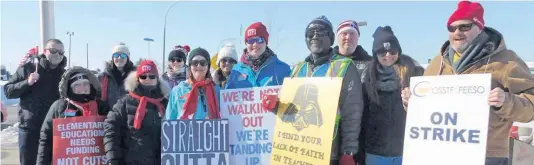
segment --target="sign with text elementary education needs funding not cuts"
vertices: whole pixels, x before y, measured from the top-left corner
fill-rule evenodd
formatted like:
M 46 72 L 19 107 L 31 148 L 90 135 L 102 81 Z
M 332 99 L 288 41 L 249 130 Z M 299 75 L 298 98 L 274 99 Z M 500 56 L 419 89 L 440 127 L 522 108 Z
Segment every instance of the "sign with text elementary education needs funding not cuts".
M 488 124 L 490 109 L 488 104 L 488 100 L 491 84 L 491 74 L 471 74 L 469 75 L 427 76 L 419 77 L 413 77 L 410 84 L 411 96 L 409 102 L 405 133 L 403 160 L 403 164 L 412 165 L 445 165 L 458 164 L 481 165 L 485 164 Z

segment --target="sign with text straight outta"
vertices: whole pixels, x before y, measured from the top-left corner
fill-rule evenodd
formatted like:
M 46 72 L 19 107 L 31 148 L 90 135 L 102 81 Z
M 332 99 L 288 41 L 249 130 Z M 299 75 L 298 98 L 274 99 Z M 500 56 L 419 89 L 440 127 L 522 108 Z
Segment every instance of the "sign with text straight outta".
M 488 102 L 489 93 L 491 90 L 491 74 L 470 74 L 468 75 L 452 75 L 415 77 L 411 78 L 410 89 L 412 94 L 409 101 L 405 133 L 403 157 L 403 164 L 410 165 L 447 165 L 458 164 L 481 165 L 485 164 L 488 124 L 490 109 Z
M 229 128 L 227 119 L 195 119 L 191 120 L 162 120 L 161 145 L 161 165 L 229 165 L 229 145 L 228 132 Z
M 335 116 L 338 114 L 338 103 L 341 89 L 342 79 L 338 77 L 332 78 L 327 77 L 323 78 L 285 78 L 279 97 L 280 103 L 277 112 L 275 127 L 273 137 L 273 150 L 271 156 L 271 165 L 293 165 L 297 164 L 308 165 L 323 165 L 330 164 L 330 157 L 332 144 L 335 133 L 335 126 L 339 119 Z
M 230 163 L 237 165 L 269 165 L 270 163 L 272 148 L 272 135 L 274 131 L 275 121 L 276 114 L 262 107 L 262 98 L 269 94 L 277 94 L 281 86 L 269 86 L 267 87 L 246 88 L 234 89 L 230 89 L 222 90 L 220 95 L 221 101 L 220 107 L 222 118 L 226 118 L 230 121 L 229 125 L 230 155 Z
M 103 145 L 104 129 L 104 121 L 107 116 L 86 116 L 82 117 L 61 118 L 53 119 L 53 145 L 52 164 L 57 165 L 102 165 L 106 164 L 107 160 L 105 156 L 104 143 Z

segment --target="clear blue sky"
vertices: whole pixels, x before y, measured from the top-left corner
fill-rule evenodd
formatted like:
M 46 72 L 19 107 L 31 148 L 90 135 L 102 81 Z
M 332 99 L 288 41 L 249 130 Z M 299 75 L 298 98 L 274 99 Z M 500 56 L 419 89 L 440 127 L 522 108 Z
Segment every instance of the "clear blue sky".
M 255 21 L 261 21 L 268 26 L 271 21 L 269 45 L 282 60 L 290 64 L 304 59 L 308 54 L 304 39 L 304 29 L 311 20 L 320 15 L 326 15 L 335 26 L 342 21 L 348 19 L 368 22 L 368 27 L 361 27 L 360 45 L 370 52 L 372 41 L 372 34 L 377 26 L 390 25 L 399 39 L 404 52 L 422 63 L 436 55 L 441 45 L 447 38 L 446 22 L 451 13 L 456 9 L 457 2 L 330 2 L 180 2 L 170 10 L 167 22 L 167 53 L 174 44 L 189 44 L 192 48 L 199 47 L 206 48 L 213 56 L 221 41 L 228 38 L 235 38 L 239 49 L 243 48 L 243 39 L 240 33 L 240 26 L 243 25 L 243 29 Z M 86 43 L 89 43 L 89 69 L 103 68 L 103 61 L 111 59 L 111 48 L 121 40 L 129 46 L 134 62 L 141 57 L 148 57 L 147 43 L 142 39 L 147 36 L 156 41 L 151 45 L 151 58 L 157 60 L 161 65 L 164 16 L 167 8 L 175 2 L 105 2 L 99 1 L 93 2 L 55 1 L 55 24 L 56 38 L 63 40 L 68 51 L 68 40 L 67 31 L 74 31 L 76 35 L 72 36 L 72 65 L 86 66 Z M 38 1 L 17 2 L 13 1 L 1 1 L 1 63 L 6 65 L 9 70 L 13 69 L 28 49 L 39 44 L 40 37 Z M 494 27 L 503 34 L 508 47 L 516 52 L 526 61 L 534 61 L 532 38 L 534 34 L 534 21 L 530 21 L 534 16 L 534 2 L 483 2 L 485 13 L 484 18 L 487 26 Z

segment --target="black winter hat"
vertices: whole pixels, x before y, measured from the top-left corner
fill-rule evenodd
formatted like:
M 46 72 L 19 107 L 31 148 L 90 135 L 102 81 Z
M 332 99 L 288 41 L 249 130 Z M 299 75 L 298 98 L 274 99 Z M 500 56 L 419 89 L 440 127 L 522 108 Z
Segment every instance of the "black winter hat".
M 376 53 L 381 53 L 389 51 L 398 51 L 400 55 L 401 53 L 402 55 L 402 50 L 400 44 L 398 40 L 394 34 L 390 26 L 387 26 L 383 27 L 378 27 L 374 33 L 373 36 L 374 39 L 372 53 L 374 57 L 378 54 Z
M 307 33 L 312 30 L 323 30 L 327 31 L 331 41 L 331 47 L 333 44 L 335 39 L 334 38 L 335 36 L 331 22 L 328 20 L 326 16 L 322 15 L 312 20 L 307 26 L 305 32 L 305 37 Z M 317 27 L 311 26 L 309 26 L 314 24 L 318 24 L 323 26 L 321 27 L 322 26 Z
M 210 67 L 210 55 L 207 50 L 206 50 L 202 48 L 198 47 L 199 48 L 196 48 L 190 51 L 188 56 L 187 63 L 190 64 L 193 58 L 198 55 L 202 56 L 206 59 L 208 63 L 208 67 Z
M 168 58 L 169 61 L 173 59 L 181 59 L 185 60 L 186 58 L 186 56 L 184 52 L 180 50 L 174 49 L 176 50 L 173 50 L 169 53 Z

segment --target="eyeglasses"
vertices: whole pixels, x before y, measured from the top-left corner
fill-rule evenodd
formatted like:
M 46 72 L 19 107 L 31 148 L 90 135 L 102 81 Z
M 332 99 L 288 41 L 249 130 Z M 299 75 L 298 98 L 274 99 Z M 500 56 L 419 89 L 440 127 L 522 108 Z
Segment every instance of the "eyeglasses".
M 376 54 L 380 57 L 382 57 L 387 56 L 385 55 L 389 52 L 390 55 L 395 56 L 393 55 L 398 55 L 398 51 L 392 50 L 394 51 L 386 51 L 378 53 Z
M 172 59 L 168 61 L 172 62 L 182 62 L 184 60 L 180 59 Z
M 154 75 L 140 75 L 139 78 L 144 80 L 148 78 L 151 79 L 156 79 L 156 76 Z
M 233 64 L 237 63 L 237 61 L 231 58 L 227 57 L 222 59 L 221 58 L 220 62 L 225 63 L 229 63 Z
M 259 44 L 263 44 L 265 42 L 264 38 L 260 37 L 255 37 L 247 39 L 247 43 L 250 44 L 258 43 Z
M 47 51 L 48 49 L 49 53 L 54 54 L 58 53 L 60 55 L 64 55 L 64 51 L 62 50 L 58 50 L 54 48 L 48 48 Z
M 208 65 L 208 62 L 205 60 L 192 60 L 190 65 L 193 66 L 198 66 L 196 67 L 201 66 L 203 67 Z
M 114 53 L 113 56 L 113 58 L 119 58 L 119 57 L 123 59 L 125 59 L 129 56 L 125 53 Z
M 458 28 L 461 32 L 465 32 L 471 30 L 472 26 L 473 28 L 474 23 L 471 23 L 467 24 L 462 24 L 454 26 L 449 26 L 447 27 L 449 32 L 451 32 L 451 33 L 456 31 Z
M 315 36 L 320 37 L 324 37 L 328 35 L 328 32 L 326 31 L 310 31 L 306 33 L 306 37 L 309 38 L 313 38 Z

